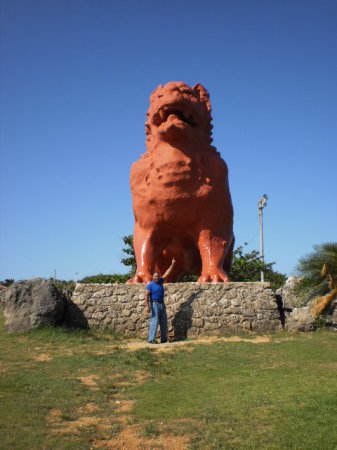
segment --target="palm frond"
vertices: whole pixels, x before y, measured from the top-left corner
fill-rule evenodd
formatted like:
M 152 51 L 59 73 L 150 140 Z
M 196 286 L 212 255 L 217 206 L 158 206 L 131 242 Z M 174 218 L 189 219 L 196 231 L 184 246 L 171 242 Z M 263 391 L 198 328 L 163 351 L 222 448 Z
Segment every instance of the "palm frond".
M 334 282 L 337 282 L 337 243 L 332 242 L 322 244 L 313 246 L 314 252 L 300 259 L 297 268 L 297 272 L 299 276 L 299 281 L 296 286 L 295 290 L 302 304 L 305 304 L 318 297 L 322 297 L 328 294 L 331 288 L 329 277 L 322 276 L 322 269 L 325 264 L 327 267 L 327 271 Z

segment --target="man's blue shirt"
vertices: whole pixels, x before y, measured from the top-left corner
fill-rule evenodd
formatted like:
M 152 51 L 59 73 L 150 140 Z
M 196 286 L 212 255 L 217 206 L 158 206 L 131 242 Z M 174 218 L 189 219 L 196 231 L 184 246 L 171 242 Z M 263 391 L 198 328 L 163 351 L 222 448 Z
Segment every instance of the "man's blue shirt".
M 153 281 L 147 285 L 146 290 L 151 292 L 151 301 L 160 302 L 162 303 L 164 300 L 164 289 L 163 285 L 164 279 L 160 278 L 157 284 Z

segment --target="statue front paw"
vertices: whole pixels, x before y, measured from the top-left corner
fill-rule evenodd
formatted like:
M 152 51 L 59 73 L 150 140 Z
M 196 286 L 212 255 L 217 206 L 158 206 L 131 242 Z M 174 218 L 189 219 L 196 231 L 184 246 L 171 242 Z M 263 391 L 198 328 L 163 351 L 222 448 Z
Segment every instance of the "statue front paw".
M 136 274 L 134 277 L 127 280 L 126 284 L 146 284 L 152 281 L 152 276 L 150 275 L 140 274 Z
M 230 283 L 230 281 L 227 274 L 222 270 L 210 270 L 210 271 L 200 274 L 202 275 L 198 278 L 198 282 L 201 283 L 210 282 L 215 284 L 216 283 L 220 283 L 224 282 L 226 283 Z

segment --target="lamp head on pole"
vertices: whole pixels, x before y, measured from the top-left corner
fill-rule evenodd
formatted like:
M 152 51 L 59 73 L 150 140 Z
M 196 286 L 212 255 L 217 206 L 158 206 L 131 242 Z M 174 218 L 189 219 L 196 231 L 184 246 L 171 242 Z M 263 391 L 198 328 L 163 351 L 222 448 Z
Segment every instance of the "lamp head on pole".
M 268 205 L 267 204 L 268 197 L 265 193 L 259 201 L 258 204 L 259 209 L 263 209 L 263 208 Z

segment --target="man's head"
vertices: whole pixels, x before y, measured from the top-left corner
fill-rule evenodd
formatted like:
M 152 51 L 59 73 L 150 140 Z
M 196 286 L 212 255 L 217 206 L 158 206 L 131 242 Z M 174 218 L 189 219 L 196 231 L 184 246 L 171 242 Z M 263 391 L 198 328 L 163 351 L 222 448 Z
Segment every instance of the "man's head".
M 158 272 L 155 272 L 153 275 L 153 281 L 156 283 L 158 283 L 160 278 L 160 276 Z

